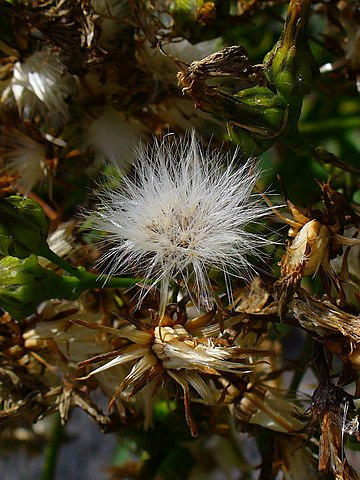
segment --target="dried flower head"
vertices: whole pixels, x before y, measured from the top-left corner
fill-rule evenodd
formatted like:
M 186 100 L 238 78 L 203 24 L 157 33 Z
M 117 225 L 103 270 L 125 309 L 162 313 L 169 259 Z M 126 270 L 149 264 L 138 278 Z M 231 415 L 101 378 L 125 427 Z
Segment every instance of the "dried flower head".
M 104 188 L 99 195 L 100 205 L 94 216 L 94 227 L 111 235 L 112 245 L 101 259 L 100 264 L 108 275 L 130 272 L 143 275 L 153 286 L 160 284 L 161 312 L 166 304 L 170 280 L 176 280 L 199 305 L 211 310 L 214 303 L 208 271 L 212 267 L 224 272 L 227 286 L 229 273 L 241 277 L 247 277 L 252 269 L 247 256 L 259 253 L 259 248 L 267 242 L 265 238 L 244 228 L 269 213 L 269 207 L 263 205 L 258 196 L 250 194 L 259 176 L 259 170 L 250 161 L 236 170 L 234 160 L 218 151 L 203 150 L 193 134 L 182 140 L 176 140 L 171 136 L 167 136 L 160 142 L 156 140 L 153 147 L 146 148 L 142 147 L 137 151 L 139 157 L 134 179 L 128 177 L 114 189 Z M 140 300 L 146 292 L 144 288 Z
M 281 270 L 281 277 L 274 285 L 278 295 L 278 308 L 280 316 L 284 316 L 288 304 L 300 284 L 302 277 L 311 275 L 315 275 L 319 272 L 326 275 L 328 280 L 332 282 L 337 291 L 342 290 L 342 296 L 344 292 L 341 285 L 341 280 L 329 262 L 342 252 L 342 246 L 351 247 L 359 245 L 360 240 L 356 238 L 348 238 L 343 235 L 346 224 L 352 222 L 357 222 L 357 215 L 352 210 L 343 194 L 332 189 L 329 183 L 321 184 L 324 212 L 310 209 L 307 214 L 302 213 L 288 198 L 286 202 L 293 218 L 290 219 L 276 212 L 279 217 L 290 226 L 289 237 L 293 237 L 292 241 L 288 243 L 287 249 L 280 262 Z
M 295 400 L 290 393 L 281 388 L 274 388 L 265 383 L 261 384 L 255 385 L 250 382 L 247 387 L 240 401 L 236 402 L 233 410 L 234 416 L 237 421 L 258 425 L 278 432 L 291 433 L 301 438 L 301 432 L 303 428 L 303 424 L 296 415 L 297 411 L 297 404 L 301 402 Z
M 131 367 L 125 375 L 115 378 L 117 387 L 109 403 L 109 409 L 119 397 L 128 401 L 143 390 L 145 386 L 152 383 L 154 388 L 150 391 L 152 396 L 168 382 L 180 385 L 183 391 L 186 420 L 193 436 L 197 436 L 197 428 L 190 409 L 190 401 L 195 400 L 207 405 L 218 405 L 227 401 L 226 389 L 229 385 L 228 377 L 244 378 L 264 362 L 263 358 L 274 354 L 270 349 L 247 348 L 238 344 L 238 335 L 231 334 L 231 328 L 240 324 L 243 318 L 241 314 L 224 319 L 224 331 L 221 332 L 219 320 L 212 311 L 195 318 L 187 319 L 187 313 L 177 304 L 172 304 L 165 310 L 165 326 L 160 326 L 158 314 L 131 325 L 123 325 L 118 329 L 95 323 L 90 323 L 74 318 L 73 323 L 95 331 L 108 333 L 115 339 L 126 341 L 117 349 L 106 354 L 102 353 L 79 363 L 78 368 L 101 362 L 100 366 L 77 380 L 84 380 L 119 366 Z M 153 400 L 147 398 L 147 404 L 152 405 Z

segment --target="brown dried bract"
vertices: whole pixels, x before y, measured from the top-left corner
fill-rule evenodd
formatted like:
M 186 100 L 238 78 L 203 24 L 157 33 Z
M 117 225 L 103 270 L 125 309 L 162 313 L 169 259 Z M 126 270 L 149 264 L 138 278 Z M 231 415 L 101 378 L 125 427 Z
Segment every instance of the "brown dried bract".
M 354 421 L 347 419 L 352 418 L 351 414 L 354 410 L 353 396 L 346 392 L 336 385 L 333 385 L 330 380 L 329 369 L 329 363 L 322 346 L 316 343 L 313 357 L 313 361 L 319 370 L 319 384 L 314 392 L 310 406 L 311 418 L 307 428 L 311 429 L 319 421 L 321 433 L 319 448 L 319 462 L 318 467 L 319 471 L 332 472 L 337 480 L 356 480 L 359 478 L 355 471 L 347 461 L 344 449 L 345 434 L 358 435 L 357 429 L 349 428 L 348 424 Z
M 236 92 L 247 86 L 265 83 L 265 77 L 262 71 L 262 65 L 251 65 L 248 59 L 248 54 L 244 47 L 240 46 L 231 46 L 209 55 L 201 60 L 192 62 L 187 69 L 182 69 L 177 75 L 179 83 L 183 88 L 183 92 L 188 92 L 195 99 L 197 107 L 201 105 L 201 101 L 204 95 L 216 95 L 221 87 L 225 86 L 230 87 Z
M 15 183 L 18 178 L 19 177 L 15 175 L 3 174 L 0 177 L 0 197 L 6 196 L 14 190 L 14 187 Z
M 278 298 L 278 309 L 280 317 L 284 316 L 289 302 L 304 276 L 319 274 L 326 292 L 330 294 L 330 287 L 331 283 L 340 293 L 340 297 L 344 296 L 340 281 L 330 264 L 330 260 L 342 253 L 342 246 L 352 246 L 360 244 L 360 241 L 354 238 L 350 239 L 343 236 L 344 226 L 358 221 L 357 215 L 353 211 L 342 194 L 331 189 L 330 184 L 321 185 L 323 202 L 325 207 L 324 211 L 312 209 L 305 215 L 287 199 L 287 205 L 292 215 L 292 220 L 277 213 L 282 220 L 290 226 L 288 236 L 294 239 L 288 242 L 286 251 L 279 263 L 281 270 L 280 279 L 273 285 Z

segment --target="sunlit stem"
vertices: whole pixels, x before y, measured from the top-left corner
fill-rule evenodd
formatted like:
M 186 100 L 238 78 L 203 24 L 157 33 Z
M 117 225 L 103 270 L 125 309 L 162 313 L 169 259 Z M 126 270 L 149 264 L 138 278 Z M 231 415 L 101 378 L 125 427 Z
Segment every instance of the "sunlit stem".
M 59 256 L 49 248 L 47 244 L 39 248 L 36 253 L 40 256 L 44 257 L 71 275 L 62 277 L 65 283 L 73 286 L 74 290 L 85 291 L 83 290 L 94 288 L 127 288 L 137 283 L 149 283 L 145 280 L 140 278 L 114 277 L 110 278 L 102 277 L 98 275 L 90 273 L 82 267 L 78 267 L 74 268 L 71 264 Z
M 35 252 L 37 255 L 43 257 L 47 259 L 51 262 L 58 266 L 71 275 L 76 276 L 78 276 L 78 272 L 76 268 L 75 268 L 68 262 L 62 258 L 50 249 L 50 247 L 46 244 L 44 244 Z

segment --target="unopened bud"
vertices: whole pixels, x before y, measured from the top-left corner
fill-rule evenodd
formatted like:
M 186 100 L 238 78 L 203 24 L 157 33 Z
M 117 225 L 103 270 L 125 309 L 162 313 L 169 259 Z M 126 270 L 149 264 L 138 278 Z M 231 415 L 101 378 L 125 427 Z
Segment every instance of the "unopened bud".
M 234 122 L 246 129 L 267 139 L 272 139 L 277 137 L 282 131 L 286 125 L 287 113 L 287 104 L 281 95 L 276 94 L 266 87 L 257 86 L 243 90 L 233 96 L 233 100 L 235 104 L 237 114 Z
M 302 96 L 310 92 L 314 81 L 319 72 L 308 43 L 307 36 L 307 26 L 310 8 L 311 4 L 311 0 L 291 0 L 288 9 L 288 13 L 280 39 L 266 56 L 264 60 L 265 68 L 264 72 L 268 79 L 285 98 L 294 95 Z
M 221 114 L 227 122 L 229 134 L 232 140 L 241 147 L 245 155 L 256 155 L 270 148 L 287 127 L 288 119 L 288 103 L 281 94 L 267 87 L 262 65 L 251 65 L 248 60 L 246 50 L 240 46 L 232 46 L 210 55 L 202 60 L 193 62 L 187 70 L 183 70 L 178 73 L 179 82 L 184 86 L 183 91 L 188 93 L 194 98 L 196 107 L 208 112 Z
M 288 105 L 281 95 L 276 94 L 266 87 L 257 86 L 243 90 L 233 96 L 236 107 L 237 114 L 232 121 L 228 122 L 228 132 L 233 142 L 240 146 L 245 155 L 252 156 L 256 156 L 269 149 L 286 129 L 288 114 Z
M 245 155 L 250 157 L 257 156 L 271 148 L 274 144 L 274 140 L 261 137 L 257 134 L 245 129 L 240 127 L 233 123 L 229 122 L 227 125 L 228 134 L 232 142 L 240 147 L 241 152 Z
M 0 260 L 0 306 L 11 314 L 15 318 L 19 320 L 33 313 L 38 305 L 45 300 L 56 298 L 64 298 L 70 300 L 75 299 L 86 288 L 82 288 L 81 283 L 77 278 L 58 275 L 51 270 L 39 266 L 36 255 L 32 255 L 24 259 L 8 256 Z

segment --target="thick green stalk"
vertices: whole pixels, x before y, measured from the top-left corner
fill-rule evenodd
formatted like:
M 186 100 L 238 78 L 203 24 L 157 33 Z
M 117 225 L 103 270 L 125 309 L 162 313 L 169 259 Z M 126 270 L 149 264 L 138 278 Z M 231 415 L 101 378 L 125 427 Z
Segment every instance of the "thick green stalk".
M 87 272 L 83 267 L 74 268 L 71 264 L 59 256 L 48 247 L 48 244 L 39 249 L 36 253 L 40 256 L 44 257 L 71 275 L 63 277 L 64 283 L 71 285 L 76 289 L 83 291 L 92 288 L 101 288 L 105 287 L 110 288 L 127 288 L 137 283 L 146 281 L 140 278 L 114 277 L 106 279 L 99 277 L 98 275 Z
M 54 253 L 48 256 L 71 274 L 61 275 L 50 269 L 42 267 L 38 262 L 37 256 L 32 255 L 24 259 L 20 259 L 16 257 L 7 256 L 0 260 L 0 305 L 15 318 L 20 320 L 33 313 L 38 305 L 44 301 L 55 298 L 74 300 L 78 298 L 82 292 L 94 288 L 128 288 L 136 283 L 144 283 L 143 279 L 114 277 L 107 280 L 88 272 L 82 267 L 74 268 Z

